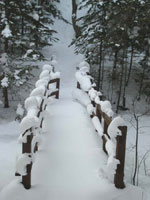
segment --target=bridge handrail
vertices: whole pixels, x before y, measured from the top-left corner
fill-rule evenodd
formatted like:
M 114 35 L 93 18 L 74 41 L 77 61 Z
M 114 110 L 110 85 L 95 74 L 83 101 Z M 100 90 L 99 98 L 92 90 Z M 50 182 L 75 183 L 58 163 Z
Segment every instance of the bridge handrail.
M 27 113 L 25 117 L 21 120 L 20 126 L 21 134 L 19 138 L 22 144 L 22 153 L 18 160 L 17 159 L 16 170 L 16 176 L 22 176 L 22 183 L 26 190 L 31 188 L 31 172 L 34 159 L 34 155 L 38 150 L 38 146 L 40 142 L 40 140 L 42 129 L 44 118 L 44 113 L 48 104 L 48 103 L 54 95 L 58 100 L 59 96 L 60 78 L 60 73 L 58 72 L 54 72 L 53 70 L 53 66 L 47 64 L 45 65 L 44 65 L 38 81 L 36 82 L 35 87 L 30 94 L 30 95 L 25 101 L 25 106 Z M 53 85 L 56 84 L 56 86 Z M 53 87 L 50 86 L 52 85 Z
M 95 89 L 96 85 L 94 82 L 94 80 L 90 75 L 89 70 L 90 72 L 89 66 L 87 62 L 83 62 L 81 63 L 80 63 L 77 71 L 75 77 L 76 75 L 77 83 L 77 88 L 83 91 L 88 94 L 91 103 L 87 105 L 87 109 L 92 119 L 93 124 L 96 130 L 96 132 L 98 132 L 102 138 L 103 144 L 103 151 L 108 155 L 108 159 L 113 157 L 114 161 L 116 162 L 116 166 L 115 173 L 113 179 L 114 184 L 118 188 L 125 188 L 124 179 L 124 173 L 125 157 L 126 141 L 127 127 L 120 116 L 113 119 L 113 112 L 111 108 L 111 105 L 109 101 L 104 101 L 104 98 L 101 92 L 99 92 Z M 112 142 L 115 147 L 115 151 L 113 154 L 109 150 L 107 146 L 108 146 L 108 140 L 110 144 Z M 116 123 L 118 133 L 113 136 L 112 129 L 112 128 Z

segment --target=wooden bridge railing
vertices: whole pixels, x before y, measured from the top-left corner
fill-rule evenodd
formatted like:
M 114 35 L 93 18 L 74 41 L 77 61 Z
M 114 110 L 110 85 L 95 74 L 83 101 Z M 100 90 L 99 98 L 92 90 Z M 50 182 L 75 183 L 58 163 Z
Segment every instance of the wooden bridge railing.
M 20 158 L 18 159 L 17 163 L 16 176 L 22 176 L 22 183 L 25 188 L 26 189 L 30 189 L 31 185 L 31 176 L 33 161 L 34 153 L 38 152 L 38 147 L 40 140 L 39 138 L 41 134 L 41 130 L 43 126 L 44 116 L 44 112 L 46 109 L 48 102 L 49 101 L 50 101 L 52 96 L 55 96 L 58 100 L 59 96 L 60 76 L 59 72 L 54 73 L 52 69 L 53 69 L 53 67 L 49 65 L 43 65 L 43 70 L 40 75 L 40 79 L 35 84 L 36 88 L 31 92 L 30 97 L 26 99 L 25 103 L 25 107 L 27 111 L 27 114 L 23 119 L 20 125 L 21 129 L 21 134 L 20 139 L 22 143 L 22 154 Z M 50 86 L 53 84 L 57 84 L 55 90 L 52 90 Z
M 117 127 L 120 134 L 117 134 L 116 137 L 112 138 L 111 137 L 108 132 L 108 128 L 110 127 L 113 122 L 112 114 L 109 115 L 102 109 L 101 104 L 104 103 L 102 94 L 95 90 L 95 84 L 92 77 L 89 76 L 89 70 L 88 63 L 84 62 L 83 62 L 79 68 L 79 69 L 76 74 L 77 84 L 77 88 L 82 90 L 83 91 L 88 94 L 90 101 L 93 106 L 93 110 L 90 114 L 92 120 L 95 116 L 97 120 L 98 118 L 98 126 L 101 127 L 100 134 L 102 138 L 103 144 L 103 150 L 109 157 L 108 153 L 109 154 L 106 147 L 106 144 L 108 140 L 115 140 L 116 148 L 114 157 L 118 162 L 114 176 L 114 183 L 117 188 L 125 188 L 124 179 L 124 172 L 125 158 L 126 142 L 127 126 L 126 126 L 122 123 Z M 89 94 L 92 89 L 95 94 L 95 95 L 94 99 L 93 97 L 91 98 L 90 94 Z M 83 84 L 83 83 L 85 81 L 86 82 L 86 80 L 92 82 L 90 83 L 88 88 L 88 83 L 85 88 L 86 83 Z M 97 132 L 100 131 L 96 129 L 96 126 L 95 128 Z

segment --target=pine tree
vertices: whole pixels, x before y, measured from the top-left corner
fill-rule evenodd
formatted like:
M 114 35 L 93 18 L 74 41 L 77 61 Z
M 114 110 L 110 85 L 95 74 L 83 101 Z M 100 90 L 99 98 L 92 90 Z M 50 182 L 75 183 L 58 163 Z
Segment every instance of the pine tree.
M 150 11 L 149 10 L 150 4 L 148 0 L 144 1 L 138 0 L 116 0 L 108 1 L 100 0 L 102 1 L 96 0 L 92 1 L 88 0 L 82 0 L 80 5 L 80 9 L 85 9 L 87 10 L 86 14 L 82 17 L 78 19 L 80 21 L 81 27 L 80 27 L 82 34 L 79 38 L 75 39 L 73 42 L 76 46 L 76 53 L 80 53 L 84 54 L 91 65 L 91 69 L 95 68 L 99 70 L 96 72 L 98 89 L 102 89 L 105 64 L 106 59 L 111 61 L 111 65 L 109 67 L 109 80 L 111 87 L 111 94 L 110 98 L 114 103 L 114 89 L 117 91 L 118 95 L 116 99 L 116 112 L 121 107 L 126 110 L 126 89 L 129 84 L 133 66 L 134 60 L 142 55 L 144 56 L 139 60 L 139 64 L 136 67 L 136 71 L 139 71 L 140 76 L 139 81 L 139 96 L 145 90 L 148 95 L 147 87 L 145 88 L 144 80 L 147 76 L 150 69 L 149 64 L 149 41 L 150 37 L 149 33 L 150 23 L 149 24 Z
M 26 0 L 22 1 L 18 0 L 2 0 L 0 3 L 0 44 L 1 42 L 0 51 L 1 54 L 0 65 L 1 70 L 0 75 L 0 81 L 3 92 L 5 107 L 9 107 L 8 96 L 8 90 L 10 90 L 10 86 L 15 82 L 15 75 L 16 71 L 20 71 L 18 75 L 21 78 L 24 72 L 24 78 L 27 74 L 30 76 L 26 71 L 30 72 L 36 66 L 25 66 L 23 63 L 27 60 L 31 60 L 44 59 L 42 52 L 42 48 L 48 45 L 52 45 L 54 41 L 58 41 L 52 34 L 57 32 L 51 26 L 54 22 L 54 18 L 58 18 L 63 19 L 60 12 L 57 8 L 56 3 L 59 3 L 59 0 L 54 0 L 50 1 L 46 0 Z M 20 66 L 18 70 L 18 62 Z M 7 85 L 5 83 L 7 79 Z

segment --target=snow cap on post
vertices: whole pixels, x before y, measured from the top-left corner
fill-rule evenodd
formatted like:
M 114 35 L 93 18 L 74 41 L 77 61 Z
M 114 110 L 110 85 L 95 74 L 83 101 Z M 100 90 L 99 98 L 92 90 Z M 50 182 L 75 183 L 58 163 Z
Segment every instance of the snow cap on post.
M 121 135 L 121 130 L 117 127 L 124 126 L 125 126 L 125 121 L 119 116 L 115 118 L 114 118 L 110 124 L 108 128 L 108 134 L 112 140 L 112 138 L 116 138 L 118 136 L 116 135 Z
M 45 92 L 45 88 L 43 87 L 39 87 L 34 89 L 33 90 L 30 95 L 31 96 L 38 96 L 43 97 Z
M 107 100 L 105 101 L 100 101 L 101 108 L 102 112 L 106 113 L 109 117 L 112 117 L 114 113 L 113 114 L 111 103 Z
M 49 70 L 46 70 L 42 71 L 40 75 L 40 79 L 45 79 L 49 78 L 50 74 Z
M 79 65 L 78 68 L 79 66 L 79 70 L 86 69 L 88 73 L 90 70 L 90 66 L 86 61 L 82 61 Z
M 103 128 L 97 116 L 94 116 L 92 119 L 93 124 L 96 130 L 100 136 L 103 136 Z
M 75 75 L 76 78 L 78 82 L 79 82 L 81 87 L 83 91 L 87 92 L 91 89 L 92 85 L 90 78 L 90 77 L 84 74 L 80 71 L 77 71 Z
M 55 59 L 57 59 L 56 55 L 52 55 L 51 58 L 51 65 L 55 68 L 57 64 L 57 60 Z
M 94 101 L 97 96 L 98 96 L 98 92 L 93 88 L 92 87 L 89 91 L 89 95 L 91 100 Z
M 89 115 L 92 115 L 94 113 L 95 115 L 95 108 L 94 107 L 91 103 L 87 105 L 87 111 Z
M 48 81 L 49 80 L 43 79 L 45 80 L 42 79 L 40 80 L 38 80 L 35 84 L 36 89 L 37 88 L 42 86 L 43 87 L 47 87 Z
M 33 108 L 38 108 L 38 102 L 36 97 L 35 96 L 32 96 L 28 97 L 25 101 L 25 108 L 27 111 L 32 108 L 35 107 Z
M 60 72 L 54 72 L 56 73 L 52 72 L 50 75 L 50 78 L 53 79 L 60 78 Z
M 39 119 L 35 116 L 28 116 L 27 114 L 27 116 L 23 118 L 20 124 L 20 130 L 21 134 L 24 134 L 26 130 L 27 130 L 34 127 L 35 128 L 39 126 Z
M 28 155 L 30 154 L 25 153 L 23 154 L 21 154 L 17 160 L 16 167 L 16 172 L 21 175 L 24 176 L 27 174 L 27 168 L 26 168 L 28 164 L 30 164 L 32 162 L 32 158 Z
M 50 64 L 46 64 L 44 65 L 43 66 L 43 71 L 48 70 L 50 73 L 53 69 L 53 66 L 49 65 Z

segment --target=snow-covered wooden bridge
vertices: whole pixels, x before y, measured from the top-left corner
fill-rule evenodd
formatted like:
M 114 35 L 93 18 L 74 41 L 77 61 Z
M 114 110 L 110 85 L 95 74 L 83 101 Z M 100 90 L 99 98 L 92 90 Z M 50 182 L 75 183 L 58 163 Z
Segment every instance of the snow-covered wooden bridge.
M 89 65 L 84 61 L 79 64 L 78 69 L 75 75 L 76 76 L 77 88 L 74 87 L 71 96 L 64 92 L 64 87 L 59 100 L 60 78 L 60 72 L 54 72 L 53 66 L 49 65 L 44 65 L 38 81 L 36 82 L 35 87 L 25 102 L 25 106 L 27 113 L 20 124 L 21 132 L 20 140 L 22 143 L 22 155 L 17 159 L 16 174 L 18 181 L 18 185 L 24 196 L 34 199 L 38 199 L 37 194 L 33 191 L 37 186 L 40 191 L 40 200 L 44 195 L 44 199 L 65 199 L 69 197 L 71 199 L 109 199 L 109 194 L 115 197 L 118 188 L 125 189 L 124 178 L 125 141 L 127 128 L 121 118 L 117 117 L 112 120 L 113 112 L 109 102 L 102 100 L 103 97 L 101 93 L 96 91 L 95 84 L 89 75 Z M 28 188 L 32 192 L 26 192 Z M 13 195 L 13 199 L 15 199 L 17 195 Z M 122 193 L 123 189 L 118 192 Z M 67 92 L 71 92 L 66 88 Z M 32 193 L 31 197 L 28 193 Z
M 125 142 L 127 129 L 121 117 L 115 117 L 112 121 L 113 113 L 110 103 L 104 99 L 101 93 L 96 91 L 94 81 L 89 75 L 89 65 L 84 61 L 79 64 L 78 69 L 75 75 L 74 88 L 62 77 L 60 85 L 60 72 L 54 72 L 53 66 L 49 65 L 44 65 L 39 80 L 35 83 L 35 88 L 25 102 L 25 106 L 27 113 L 20 125 L 21 132 L 20 141 L 22 144 L 22 153 L 17 161 L 16 170 L 16 179 L 3 190 L 1 194 L 2 200 L 23 200 L 27 199 L 44 200 L 64 200 L 68 199 L 81 200 L 111 200 L 115 199 L 124 200 L 127 198 L 127 192 L 131 192 L 131 198 L 134 190 L 129 186 L 125 188 L 124 179 Z
M 20 140 L 22 143 L 22 153 L 17 162 L 16 176 L 22 176 L 22 183 L 26 189 L 30 189 L 31 185 L 31 176 L 34 154 L 38 151 L 41 138 L 44 131 L 43 122 L 47 128 L 48 123 L 52 125 L 45 131 L 48 133 L 52 131 L 55 138 L 55 133 L 59 133 L 60 138 L 65 136 L 66 143 L 64 146 L 69 143 L 71 146 L 77 143 L 78 145 L 82 132 L 82 128 L 88 129 L 86 120 L 84 123 L 86 113 L 80 118 L 81 109 L 82 109 L 80 104 L 75 102 L 66 102 L 64 100 L 64 105 L 60 107 L 61 101 L 56 104 L 55 107 L 56 111 L 59 107 L 59 112 L 54 112 L 57 117 L 54 116 L 56 122 L 51 124 L 51 107 L 51 103 L 55 100 L 51 97 L 56 96 L 56 100 L 59 98 L 60 72 L 54 72 L 53 66 L 44 64 L 42 73 L 40 74 L 40 78 L 35 85 L 35 89 L 31 92 L 30 97 L 26 99 L 25 106 L 27 113 L 20 124 L 21 130 L 21 135 Z M 117 117 L 112 120 L 113 112 L 109 101 L 103 101 L 101 93 L 96 91 L 94 88 L 96 86 L 89 74 L 89 66 L 87 62 L 82 62 L 79 66 L 79 70 L 76 72 L 77 88 L 73 93 L 74 100 L 76 100 L 86 107 L 90 117 L 92 118 L 93 126 L 99 135 L 99 140 L 102 139 L 103 143 L 103 150 L 108 156 L 108 160 L 105 169 L 101 168 L 103 174 L 114 183 L 117 188 L 123 188 L 125 187 L 123 179 L 124 175 L 125 144 L 127 127 L 124 124 L 123 119 Z M 73 135 L 79 135 L 76 141 Z M 83 148 L 84 144 L 80 144 L 79 148 Z M 67 152 L 73 151 L 70 147 Z M 54 131 L 51 130 L 54 125 L 55 123 Z M 85 137 L 83 141 L 86 143 L 86 137 Z M 58 142 L 56 148 L 60 146 Z M 71 141 L 69 141 L 70 135 L 71 137 Z M 51 141 L 55 143 L 55 139 Z M 48 105 L 50 108 L 47 110 Z M 74 109 L 75 106 L 76 112 Z

